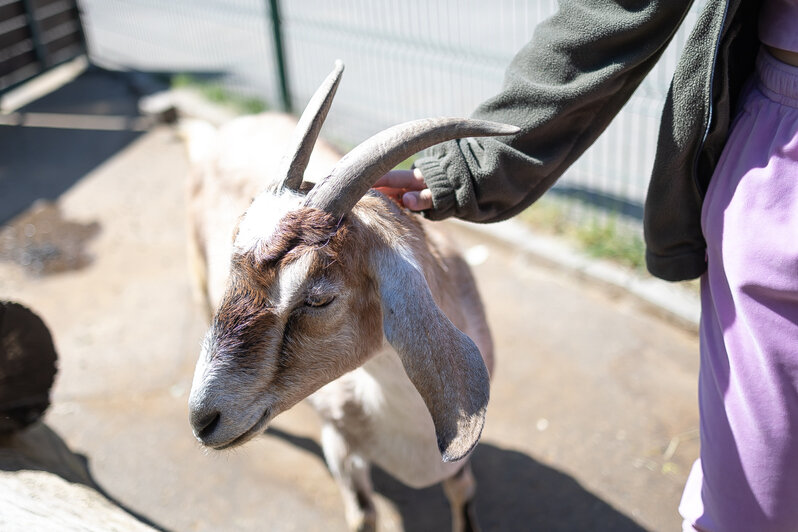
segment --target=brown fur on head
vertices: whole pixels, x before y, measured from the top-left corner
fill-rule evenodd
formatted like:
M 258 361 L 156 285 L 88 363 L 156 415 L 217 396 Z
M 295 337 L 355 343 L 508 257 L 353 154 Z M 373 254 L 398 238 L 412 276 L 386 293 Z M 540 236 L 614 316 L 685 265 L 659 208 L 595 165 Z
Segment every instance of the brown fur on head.
M 300 209 L 286 214 L 271 237 L 233 255 L 228 288 L 214 317 L 204 347 L 204 363 L 199 364 L 194 388 L 201 391 L 192 397 L 194 410 L 207 418 L 207 411 L 219 412 L 220 418 L 214 438 L 205 438 L 202 442 L 213 447 L 222 447 L 243 442 L 258 431 L 247 423 L 264 424 L 276 414 L 292 406 L 325 384 L 362 364 L 382 344 L 381 312 L 377 288 L 360 248 L 362 228 L 348 220 L 338 221 L 319 211 Z M 250 405 L 256 412 L 239 416 Z
M 265 238 L 250 239 L 250 224 L 262 221 L 262 213 L 255 212 L 243 217 L 232 263 L 228 288 L 215 315 L 196 371 L 191 400 L 192 422 L 197 436 L 205 445 L 220 449 L 242 443 L 259 432 L 270 419 L 335 379 L 363 364 L 382 344 L 383 334 L 396 350 L 410 378 L 429 408 L 444 458 L 454 460 L 467 454 L 479 438 L 487 399 L 488 375 L 478 349 L 438 309 L 424 276 L 424 260 L 418 254 L 432 255 L 426 248 L 424 234 L 417 222 L 384 197 L 368 196 L 342 221 L 313 209 L 299 208 L 286 211 Z M 270 203 L 262 196 L 251 208 L 260 209 L 291 201 L 272 195 Z
M 191 419 L 196 437 L 205 444 L 218 449 L 242 443 L 258 432 L 274 416 L 342 374 L 359 366 L 380 347 L 383 336 L 390 343 L 431 415 L 443 460 L 460 460 L 475 446 L 481 432 L 488 398 L 488 373 L 478 348 L 439 308 L 425 275 L 431 275 L 437 289 L 446 273 L 424 268 L 431 252 L 418 244 L 426 240 L 416 225 L 389 200 L 363 201 L 364 196 L 379 177 L 412 154 L 443 141 L 470 136 L 497 136 L 517 133 L 519 128 L 489 122 L 456 118 L 421 119 L 394 126 L 371 137 L 344 156 L 323 179 L 306 194 L 300 192 L 305 170 L 343 72 L 343 66 L 339 61 L 311 99 L 296 128 L 289 149 L 265 191 L 257 196 L 239 223 L 236 233 L 230 278 L 198 362 L 190 399 Z M 450 287 L 448 300 L 468 303 L 454 287 Z
M 369 331 L 379 330 L 380 315 L 373 278 L 368 273 L 362 254 L 353 249 L 360 240 L 357 229 L 350 236 L 351 221 L 338 222 L 322 211 L 304 208 L 285 215 L 271 238 L 258 244 L 254 249 L 233 255 L 229 288 L 212 322 L 217 353 L 255 353 L 267 351 L 264 338 L 282 331 L 280 354 L 274 362 L 275 369 L 274 382 L 289 370 L 289 365 L 299 361 L 290 353 L 294 344 L 305 347 L 307 342 L 304 336 L 314 336 L 314 342 L 323 342 L 324 337 L 336 336 L 332 324 L 341 324 L 340 320 L 316 320 L 323 307 L 347 305 L 345 311 L 354 312 L 351 335 L 354 339 L 369 338 Z M 289 302 L 290 309 L 280 308 L 279 273 L 300 262 L 305 271 L 303 285 L 299 292 L 302 299 Z M 238 357 L 239 367 L 258 366 L 244 357 Z M 343 364 L 344 370 L 332 369 L 337 376 L 356 367 Z M 345 347 L 355 351 L 363 351 L 351 340 Z M 374 348 L 375 339 L 366 343 L 366 348 Z

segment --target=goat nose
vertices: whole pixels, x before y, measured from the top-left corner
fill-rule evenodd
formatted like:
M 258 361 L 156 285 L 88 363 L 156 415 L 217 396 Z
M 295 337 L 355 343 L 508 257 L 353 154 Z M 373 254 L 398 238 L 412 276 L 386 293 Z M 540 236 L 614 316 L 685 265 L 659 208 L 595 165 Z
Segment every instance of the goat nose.
M 216 429 L 219 425 L 221 417 L 220 412 L 213 410 L 215 411 L 203 412 L 192 412 L 191 419 L 194 435 L 201 440 L 207 439 Z

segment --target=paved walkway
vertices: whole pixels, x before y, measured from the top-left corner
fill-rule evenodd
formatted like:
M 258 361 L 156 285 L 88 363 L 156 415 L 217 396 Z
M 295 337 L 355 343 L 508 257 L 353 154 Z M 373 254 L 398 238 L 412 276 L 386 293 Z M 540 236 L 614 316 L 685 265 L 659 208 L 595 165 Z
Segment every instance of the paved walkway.
M 304 404 L 280 416 L 266 435 L 229 454 L 206 453 L 194 441 L 187 420 L 187 396 L 204 324 L 190 294 L 185 256 L 184 181 L 187 168 L 181 143 L 171 129 L 158 126 L 74 181 L 59 197 L 53 220 L 97 228 L 80 246 L 88 257 L 73 269 L 34 278 L 16 263 L 0 261 L 0 297 L 19 300 L 37 311 L 52 330 L 61 359 L 53 401 L 45 420 L 73 451 L 86 456 L 93 478 L 114 498 L 164 529 L 180 531 L 253 530 L 345 530 L 343 511 L 336 488 L 320 457 L 317 420 Z M 648 313 L 635 299 L 581 280 L 461 225 L 451 225 L 473 261 L 495 336 L 498 363 L 484 437 L 473 459 L 479 486 L 477 509 L 485 530 L 598 531 L 675 530 L 680 526 L 676 508 L 684 479 L 698 451 L 696 402 L 697 342 L 695 336 Z M 412 491 L 379 471 L 374 474 L 382 530 L 446 530 L 450 516 L 440 487 Z M 47 155 L 55 165 L 61 156 L 57 145 Z M 67 134 L 60 149 L 70 150 Z M 0 147 L 2 160 L 12 155 Z

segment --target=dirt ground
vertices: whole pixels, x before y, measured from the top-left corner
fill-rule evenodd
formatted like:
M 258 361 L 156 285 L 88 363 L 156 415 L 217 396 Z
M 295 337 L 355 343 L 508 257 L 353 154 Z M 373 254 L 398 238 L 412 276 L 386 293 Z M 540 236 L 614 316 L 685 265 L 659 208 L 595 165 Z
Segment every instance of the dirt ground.
M 169 126 L 158 126 L 146 133 L 129 135 L 111 157 L 103 155 L 93 167 L 78 158 L 78 167 L 55 195 L 55 204 L 34 206 L 50 225 L 24 222 L 0 230 L 0 242 L 29 242 L 29 254 L 0 253 L 0 298 L 20 301 L 41 315 L 52 331 L 61 358 L 52 404 L 44 420 L 74 453 L 84 455 L 94 480 L 117 502 L 157 527 L 178 531 L 257 530 L 345 530 L 343 510 L 336 487 L 325 467 L 318 442 L 319 426 L 312 411 L 303 404 L 278 417 L 267 433 L 237 450 L 221 454 L 203 451 L 190 433 L 187 414 L 188 391 L 205 323 L 192 297 L 187 274 L 184 211 L 185 159 L 182 144 Z M 495 338 L 497 363 L 486 428 L 472 462 L 478 482 L 477 509 L 484 530 L 595 531 L 677 530 L 681 526 L 676 507 L 690 466 L 698 453 L 698 422 L 696 398 L 697 337 L 646 312 L 633 298 L 574 278 L 517 250 L 460 225 L 449 225 L 473 263 Z M 380 471 L 373 472 L 381 530 L 447 530 L 449 511 L 440 487 L 411 490 Z M 60 149 L 90 150 L 91 140 L 70 149 L 68 136 L 31 158 L 28 167 L 44 157 L 57 175 Z M 55 238 L 56 243 L 74 236 L 66 251 L 26 233 L 61 230 L 68 223 L 73 230 Z M 0 190 L 24 176 L 25 161 L 1 169 Z M 52 272 L 34 265 L 59 252 L 67 265 Z M 25 128 L 1 127 L 0 146 L 5 146 Z M 2 159 L 19 153 L 3 148 Z

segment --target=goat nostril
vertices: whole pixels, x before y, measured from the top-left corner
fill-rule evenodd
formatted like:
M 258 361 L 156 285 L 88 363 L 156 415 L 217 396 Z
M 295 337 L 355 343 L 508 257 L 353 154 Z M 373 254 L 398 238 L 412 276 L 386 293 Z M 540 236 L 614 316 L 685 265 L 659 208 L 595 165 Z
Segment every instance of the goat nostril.
M 196 433 L 198 438 L 205 439 L 212 434 L 219 424 L 221 416 L 219 412 L 212 412 L 202 419 L 196 424 L 197 431 Z

